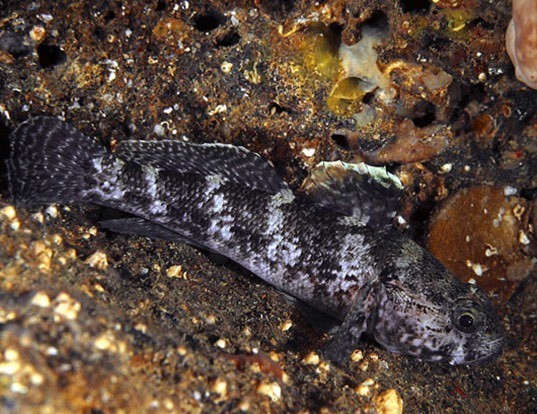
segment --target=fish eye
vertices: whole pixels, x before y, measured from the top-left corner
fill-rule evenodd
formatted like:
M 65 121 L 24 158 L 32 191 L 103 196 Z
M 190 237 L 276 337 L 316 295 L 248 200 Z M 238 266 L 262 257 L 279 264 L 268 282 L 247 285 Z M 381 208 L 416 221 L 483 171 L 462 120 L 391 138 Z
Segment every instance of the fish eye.
M 473 316 L 469 314 L 464 314 L 459 317 L 458 321 L 461 326 L 468 329 L 472 327 L 474 322 Z
M 458 329 L 465 333 L 473 333 L 476 331 L 477 327 L 475 321 L 474 315 L 471 313 L 467 311 L 464 312 L 457 316 L 456 321 L 456 325 Z

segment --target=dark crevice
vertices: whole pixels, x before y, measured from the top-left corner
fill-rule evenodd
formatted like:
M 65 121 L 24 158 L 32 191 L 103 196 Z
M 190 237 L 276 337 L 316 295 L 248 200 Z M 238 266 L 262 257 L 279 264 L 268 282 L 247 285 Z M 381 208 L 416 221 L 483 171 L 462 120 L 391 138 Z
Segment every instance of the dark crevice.
M 415 115 L 412 119 L 413 122 L 416 127 L 425 127 L 431 125 L 436 119 L 436 107 L 430 102 L 424 101 L 419 104 L 415 106 L 413 110 Z
M 204 32 L 208 32 L 212 31 L 220 26 L 225 23 L 226 17 L 222 14 L 218 12 L 214 11 L 210 11 L 199 15 L 194 19 L 194 25 L 195 29 Z
M 330 135 L 330 139 L 340 148 L 344 150 L 350 150 L 350 145 L 347 136 L 343 134 L 339 133 L 333 133 Z
M 217 47 L 228 47 L 233 46 L 239 43 L 241 39 L 240 35 L 236 32 L 232 31 L 217 41 L 216 44 Z
M 289 14 L 295 7 L 297 0 L 259 0 L 258 3 L 259 7 L 266 13 L 273 17 L 278 19 L 282 18 L 286 18 Z
M 159 0 L 157 3 L 155 10 L 158 11 L 162 11 L 166 9 L 167 5 L 166 1 L 162 0 Z
M 373 100 L 375 96 L 374 92 L 368 92 L 363 96 L 362 101 L 365 104 L 370 104 Z
M 489 22 L 488 22 L 481 18 L 477 18 L 472 20 L 467 24 L 467 29 L 472 29 L 476 27 L 479 27 L 488 30 L 493 30 L 495 29 L 495 25 Z
M 333 22 L 328 25 L 328 28 L 332 37 L 338 39 L 338 47 L 341 40 L 341 35 L 344 29 L 344 25 L 334 22 Z
M 400 0 L 400 2 L 401 8 L 404 13 L 409 12 L 426 12 L 430 9 L 431 1 L 429 0 Z
M 275 115 L 283 113 L 290 113 L 292 112 L 290 108 L 285 107 L 275 102 L 271 102 L 268 107 L 269 113 L 271 115 Z
M 372 14 L 370 18 L 366 19 L 361 25 L 363 27 L 368 26 L 366 27 L 371 27 L 379 29 L 384 33 L 387 33 L 389 29 L 389 20 L 387 15 L 381 10 L 377 10 Z
M 57 46 L 44 44 L 40 44 L 37 48 L 38 57 L 39 61 L 39 65 L 43 68 L 53 67 L 59 65 L 63 63 L 67 60 L 67 56 L 65 52 L 61 48 Z
M 113 10 L 109 10 L 104 17 L 104 19 L 107 23 L 108 22 L 116 18 L 116 14 Z
M 96 27 L 93 32 L 93 35 L 97 40 L 102 41 L 106 40 L 107 36 L 107 32 L 102 28 L 100 27 Z

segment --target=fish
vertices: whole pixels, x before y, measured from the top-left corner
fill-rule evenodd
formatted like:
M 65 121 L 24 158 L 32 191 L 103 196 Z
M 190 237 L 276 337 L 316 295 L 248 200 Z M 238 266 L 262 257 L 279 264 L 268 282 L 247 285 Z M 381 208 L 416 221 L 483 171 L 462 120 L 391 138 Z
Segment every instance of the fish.
M 391 226 L 395 206 L 402 189 L 401 182 L 384 168 L 338 161 L 321 163 L 315 167 L 301 189 L 293 190 L 276 172 L 270 163 L 244 147 L 213 143 L 198 144 L 175 140 L 125 140 L 112 152 L 98 141 L 58 118 L 40 115 L 23 122 L 9 135 L 9 154 L 6 160 L 7 180 L 11 197 L 16 205 L 90 203 L 119 210 L 131 216 L 102 222 L 104 228 L 122 233 L 145 235 L 193 245 L 229 258 L 284 293 L 338 320 L 339 325 L 321 351 L 328 359 L 340 364 L 345 363 L 366 334 L 386 350 L 430 362 L 442 362 L 454 365 L 483 363 L 499 357 L 505 342 L 504 330 L 489 298 L 479 286 L 461 282 L 424 248 Z

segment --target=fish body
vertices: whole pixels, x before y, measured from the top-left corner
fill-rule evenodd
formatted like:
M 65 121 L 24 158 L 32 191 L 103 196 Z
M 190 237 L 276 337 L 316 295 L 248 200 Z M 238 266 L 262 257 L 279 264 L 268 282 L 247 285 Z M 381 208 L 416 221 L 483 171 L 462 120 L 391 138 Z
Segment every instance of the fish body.
M 27 204 L 85 202 L 114 208 L 137 216 L 126 224 L 121 222 L 110 223 L 109 228 L 178 240 L 202 247 L 230 258 L 278 289 L 343 322 L 326 348 L 327 356 L 337 361 L 343 361 L 355 347 L 362 333 L 370 334 L 381 346 L 391 351 L 427 360 L 463 364 L 482 362 L 495 357 L 501 352 L 504 340 L 503 330 L 487 296 L 476 286 L 458 281 L 429 253 L 414 242 L 389 227 L 366 225 L 354 207 L 345 212 L 347 203 L 321 201 L 323 193 L 337 199 L 333 187 L 306 196 L 293 193 L 264 160 L 243 148 L 216 144 L 200 145 L 171 141 L 127 141 L 114 155 L 96 141 L 56 118 L 36 117 L 20 125 L 10 136 L 11 155 L 7 161 L 8 178 L 11 194 L 15 201 Z M 325 172 L 341 171 L 325 168 Z

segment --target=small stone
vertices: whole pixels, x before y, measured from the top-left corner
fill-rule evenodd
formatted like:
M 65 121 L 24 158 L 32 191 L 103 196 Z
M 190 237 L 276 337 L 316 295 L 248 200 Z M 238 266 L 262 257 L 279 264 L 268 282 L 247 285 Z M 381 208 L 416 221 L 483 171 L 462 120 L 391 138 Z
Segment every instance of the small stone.
M 153 130 L 156 135 L 160 136 L 164 136 L 166 131 L 165 130 L 164 126 L 163 126 L 160 124 L 156 124 Z
M 302 151 L 303 154 L 307 157 L 311 157 L 315 154 L 316 150 L 315 148 L 304 148 Z
M 364 359 L 363 352 L 360 350 L 356 350 L 354 351 L 353 351 L 350 357 L 350 360 L 353 362 L 359 362 Z
M 64 291 L 55 298 L 54 303 L 54 311 L 55 315 L 65 319 L 72 320 L 76 319 L 81 308 L 81 304 Z
M 30 34 L 31 39 L 37 43 L 41 43 L 44 38 L 45 38 L 46 34 L 46 30 L 43 26 L 37 25 L 31 29 Z
M 281 398 L 281 388 L 279 384 L 275 382 L 269 382 L 271 383 L 263 382 L 258 385 L 257 390 L 258 393 L 269 397 L 272 401 L 276 402 L 277 401 Z
M 24 394 L 26 394 L 28 391 L 28 387 L 18 382 L 13 382 L 10 387 L 10 390 L 15 393 Z
M 41 224 L 44 223 L 44 216 L 41 212 L 37 212 L 31 216 L 34 221 Z
M 98 250 L 88 257 L 85 261 L 85 263 L 94 268 L 101 270 L 106 270 L 108 267 L 108 261 L 106 253 L 103 252 Z
M 21 225 L 20 221 L 18 219 L 14 219 L 10 224 L 10 228 L 15 231 L 18 231 L 20 229 Z
M 395 389 L 389 389 L 374 399 L 375 404 L 379 414 L 403 414 L 403 401 Z
M 5 323 L 13 320 L 18 317 L 18 315 L 15 311 L 11 311 L 5 312 L 5 310 L 0 308 L 0 323 Z
M 52 261 L 53 253 L 52 249 L 47 246 L 44 242 L 40 241 L 36 241 L 32 243 L 32 252 L 36 257 L 38 261 L 38 268 L 45 272 L 49 272 L 51 269 L 51 265 Z
M 44 292 L 42 291 L 38 291 L 33 297 L 31 301 L 32 305 L 45 308 L 50 306 L 50 299 L 48 295 Z
M 281 330 L 284 332 L 288 331 L 292 326 L 293 324 L 291 320 L 289 319 L 288 319 L 284 321 L 281 326 Z
M 225 398 L 227 395 L 227 383 L 224 379 L 220 378 L 218 378 L 212 382 L 210 386 L 210 391 L 213 393 L 218 394 L 221 398 Z
M 210 314 L 205 317 L 205 319 L 206 323 L 210 325 L 214 325 L 216 323 L 217 319 L 215 315 L 214 314 Z
M 52 218 L 57 218 L 58 216 L 58 210 L 56 206 L 55 205 L 51 205 L 45 210 L 46 214 Z
M 530 244 L 530 240 L 526 234 L 523 230 L 520 230 L 519 233 L 519 242 L 525 246 Z
M 372 387 L 375 383 L 374 379 L 368 378 L 356 387 L 355 390 L 356 393 L 362 396 L 370 396 L 372 392 Z
M 243 412 L 247 412 L 250 410 L 251 406 L 250 400 L 244 399 L 238 403 L 237 408 Z
M 165 398 L 163 402 L 164 407 L 169 411 L 170 411 L 174 410 L 175 406 L 173 402 L 173 401 L 168 398 Z
M 230 73 L 233 67 L 233 64 L 229 62 L 225 61 L 221 64 L 221 69 L 225 74 Z
M 505 196 L 509 196 L 516 195 L 518 192 L 519 191 L 515 188 L 509 186 L 505 186 L 503 190 L 504 190 L 504 194 Z
M 16 209 L 13 207 L 15 206 L 8 205 L 0 210 L 0 214 L 8 220 L 14 220 L 17 216 Z
M 44 376 L 41 374 L 37 372 L 35 372 L 30 375 L 30 381 L 32 384 L 33 385 L 38 386 L 43 384 L 44 380 Z
M 227 112 L 228 108 L 226 104 L 219 104 L 214 108 L 210 110 L 207 111 L 208 115 L 213 116 L 213 115 Z
M 330 363 L 325 361 L 320 361 L 319 364 L 317 372 L 323 372 L 325 373 L 330 371 L 331 369 Z
M 136 330 L 144 334 L 146 334 L 147 330 L 147 325 L 142 323 L 137 323 L 134 327 Z
M 320 361 L 320 358 L 318 354 L 314 352 L 310 352 L 309 354 L 304 357 L 303 362 L 309 365 L 318 365 Z
M 166 269 L 166 275 L 169 277 L 181 277 L 183 273 L 181 265 L 174 265 Z
M 218 339 L 215 344 L 215 346 L 221 348 L 221 349 L 225 349 L 227 345 L 227 343 L 225 339 Z
M 97 349 L 102 350 L 111 350 L 113 347 L 115 350 L 115 346 L 113 346 L 113 339 L 115 338 L 110 338 L 111 335 L 110 335 L 106 332 L 102 334 L 94 341 L 94 345 Z
M 19 359 L 19 352 L 15 349 L 11 348 L 7 348 L 4 352 L 4 357 L 6 361 L 14 361 Z
M 19 361 L 11 361 L 7 362 L 1 362 L 0 365 L 0 374 L 3 375 L 13 375 L 17 373 L 21 368 L 21 365 Z

